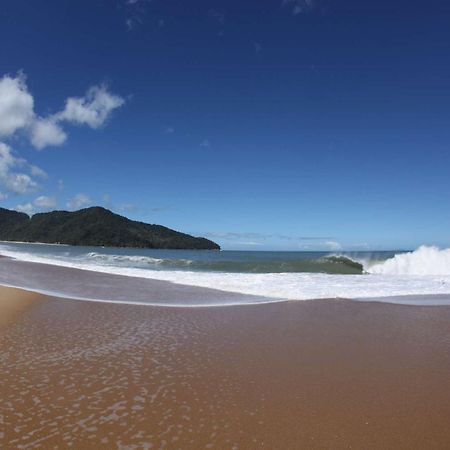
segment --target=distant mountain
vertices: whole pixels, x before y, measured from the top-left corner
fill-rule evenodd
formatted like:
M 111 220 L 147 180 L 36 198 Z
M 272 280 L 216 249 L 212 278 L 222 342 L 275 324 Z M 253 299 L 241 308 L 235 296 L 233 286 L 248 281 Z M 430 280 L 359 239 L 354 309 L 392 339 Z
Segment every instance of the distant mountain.
M 155 225 L 134 221 L 114 213 L 102 207 L 93 207 L 73 212 L 61 211 L 35 214 L 31 218 L 26 214 L 0 208 L 0 240 L 9 241 L 35 242 L 90 246 L 125 247 L 164 249 L 204 249 L 219 250 L 220 246 L 210 240 L 181 233 L 160 225 Z

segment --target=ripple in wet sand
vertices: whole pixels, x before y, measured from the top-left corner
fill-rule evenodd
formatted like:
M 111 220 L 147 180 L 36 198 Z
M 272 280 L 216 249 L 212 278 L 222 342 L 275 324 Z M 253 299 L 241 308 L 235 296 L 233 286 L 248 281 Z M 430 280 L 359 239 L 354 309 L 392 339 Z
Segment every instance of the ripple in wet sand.
M 212 309 L 177 309 L 57 300 L 46 300 L 28 309 L 0 332 L 1 403 L 0 408 L 0 447 L 10 449 L 133 449 L 382 448 L 443 448 L 450 443 L 450 433 L 447 426 L 450 415 L 450 342 L 449 337 L 450 309 L 327 301 Z

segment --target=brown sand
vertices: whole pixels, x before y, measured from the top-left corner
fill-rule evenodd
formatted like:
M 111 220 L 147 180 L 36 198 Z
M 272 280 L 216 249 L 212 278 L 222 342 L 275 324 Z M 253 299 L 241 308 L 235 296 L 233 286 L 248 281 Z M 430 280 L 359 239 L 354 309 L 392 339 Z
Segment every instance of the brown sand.
M 26 310 L 38 304 L 44 298 L 36 294 L 18 289 L 10 288 L 5 288 L 0 286 L 0 333 L 2 328 L 11 323 L 22 313 Z
M 9 320 L 0 334 L 0 448 L 11 449 L 203 449 L 342 449 L 444 449 L 450 446 L 450 307 L 420 307 L 332 300 L 235 307 L 189 309 L 107 304 L 55 299 L 37 302 Z M 0 299 L 12 298 L 18 292 L 0 288 Z

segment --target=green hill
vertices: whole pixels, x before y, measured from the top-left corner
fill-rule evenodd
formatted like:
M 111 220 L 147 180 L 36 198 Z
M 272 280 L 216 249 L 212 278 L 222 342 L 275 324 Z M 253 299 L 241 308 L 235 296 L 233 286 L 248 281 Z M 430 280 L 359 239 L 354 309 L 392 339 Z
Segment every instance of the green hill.
M 92 207 L 73 212 L 61 211 L 35 214 L 31 218 L 23 213 L 0 208 L 0 240 L 11 241 L 54 243 L 89 246 L 128 247 L 165 249 L 204 249 L 219 250 L 220 246 L 210 240 L 178 232 L 163 226 L 134 221 L 114 213 L 102 207 Z

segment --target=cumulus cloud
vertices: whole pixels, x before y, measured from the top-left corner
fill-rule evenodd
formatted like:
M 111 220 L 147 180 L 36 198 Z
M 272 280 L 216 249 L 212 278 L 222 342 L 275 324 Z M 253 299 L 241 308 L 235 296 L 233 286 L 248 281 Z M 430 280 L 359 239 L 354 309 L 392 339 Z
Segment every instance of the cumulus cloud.
M 34 110 L 34 100 L 26 84 L 26 78 L 23 72 L 14 77 L 7 75 L 0 78 L 0 137 L 10 137 L 17 132 L 22 132 L 30 141 L 33 146 L 40 150 L 48 146 L 60 146 L 67 140 L 67 135 L 62 126 L 63 122 L 88 126 L 95 129 L 103 125 L 109 118 L 113 110 L 123 105 L 125 101 L 122 97 L 110 93 L 106 85 L 91 86 L 83 97 L 69 97 L 65 102 L 65 106 L 63 110 L 46 117 L 39 117 Z
M 33 201 L 34 205 L 40 208 L 45 209 L 52 209 L 56 208 L 57 204 L 57 201 L 55 197 L 43 196 L 39 196 Z
M 57 200 L 53 197 L 43 196 L 39 196 L 32 202 L 21 204 L 16 205 L 15 210 L 21 212 L 25 213 L 31 216 L 38 211 L 46 211 L 51 210 L 56 208 L 57 204 Z
M 108 119 L 113 111 L 124 104 L 125 100 L 121 97 L 110 93 L 106 85 L 92 86 L 83 97 L 71 97 L 67 99 L 63 110 L 45 117 L 41 117 L 34 112 L 34 99 L 27 86 L 25 75 L 20 71 L 16 76 L 5 75 L 0 78 L 0 138 L 6 139 L 12 139 L 18 135 L 27 138 L 36 149 L 40 150 L 48 146 L 60 146 L 67 140 L 67 135 L 63 128 L 63 124 L 84 124 L 95 129 L 103 125 Z M 34 190 L 39 186 L 35 178 L 47 179 L 47 175 L 42 169 L 29 164 L 26 160 L 15 155 L 9 145 L 0 141 L 0 186 L 6 193 L 19 194 L 24 194 Z M 29 204 L 19 206 L 31 212 Z
M 11 149 L 7 144 L 0 142 L 0 185 L 8 191 L 14 194 L 26 194 L 36 189 L 38 185 L 26 171 L 32 171 L 31 167 L 24 159 L 16 157 L 13 153 Z M 38 170 L 35 166 L 34 171 Z
M 30 127 L 30 140 L 33 146 L 39 150 L 45 147 L 50 146 L 58 146 L 63 144 L 67 140 L 67 135 L 54 119 L 46 119 L 38 118 L 33 121 Z
M 23 73 L 19 73 L 15 78 L 7 75 L 0 79 L 0 136 L 9 137 L 21 130 L 28 134 L 30 141 L 34 147 L 41 149 L 49 145 L 60 145 L 66 140 L 66 136 L 62 129 L 58 126 L 54 120 L 50 118 L 44 119 L 37 116 L 34 111 L 34 101 L 33 97 L 28 90 L 26 83 L 26 78 Z
M 34 102 L 33 98 L 27 89 L 25 76 L 20 72 L 15 78 L 7 75 L 0 79 L 0 136 L 6 137 L 12 135 L 18 130 L 27 126 L 33 119 L 34 114 L 33 110 L 34 106 Z
M 71 210 L 75 210 L 86 207 L 92 205 L 92 201 L 89 196 L 85 195 L 86 194 L 79 193 L 67 202 L 67 208 Z
M 95 129 L 103 125 L 109 117 L 113 110 L 123 105 L 125 100 L 119 96 L 111 94 L 104 85 L 91 87 L 84 97 L 72 97 L 67 99 L 64 110 L 54 116 L 59 122 L 63 120 L 78 124 L 85 124 Z
M 14 208 L 16 211 L 25 213 L 29 215 L 30 216 L 34 214 L 35 213 L 35 209 L 33 204 L 31 203 L 28 203 L 24 204 L 19 204 Z

